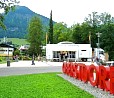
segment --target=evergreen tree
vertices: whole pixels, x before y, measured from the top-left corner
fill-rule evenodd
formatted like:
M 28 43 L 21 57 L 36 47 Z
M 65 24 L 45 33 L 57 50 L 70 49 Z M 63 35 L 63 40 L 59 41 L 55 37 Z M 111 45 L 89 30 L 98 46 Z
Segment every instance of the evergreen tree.
M 48 36 L 49 40 L 48 38 L 48 43 L 53 44 L 53 26 L 52 13 L 52 9 L 50 15 L 50 16 L 49 29 L 49 38 Z

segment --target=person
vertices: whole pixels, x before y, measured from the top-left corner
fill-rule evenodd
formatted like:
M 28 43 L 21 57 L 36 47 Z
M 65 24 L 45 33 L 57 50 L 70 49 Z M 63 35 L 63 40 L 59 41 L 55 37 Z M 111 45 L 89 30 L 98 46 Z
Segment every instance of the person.
M 17 57 L 13 56 L 13 60 L 15 60 L 15 58 Z
M 35 64 L 34 62 L 35 58 L 33 53 L 32 60 L 32 64 L 30 65 L 35 65 Z
M 99 66 L 100 65 L 99 60 L 98 56 L 97 58 L 96 56 L 96 62 Z
M 59 55 L 61 55 L 61 61 L 63 61 L 63 53 Z
M 38 57 L 38 61 L 40 61 L 41 60 L 40 55 Z
M 18 62 L 18 55 L 15 56 L 15 61 Z
M 61 59 L 61 61 L 64 61 L 65 55 L 65 53 L 63 52 L 60 53 Z
M 65 56 L 65 60 L 67 60 L 68 54 L 66 51 Z

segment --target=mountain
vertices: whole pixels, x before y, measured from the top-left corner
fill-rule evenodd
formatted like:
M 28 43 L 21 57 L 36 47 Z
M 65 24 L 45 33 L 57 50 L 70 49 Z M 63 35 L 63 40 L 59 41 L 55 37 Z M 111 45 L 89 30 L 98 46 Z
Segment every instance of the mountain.
M 15 10 L 16 11 L 10 11 L 5 17 L 4 25 L 5 24 L 7 28 L 7 29 L 6 31 L 1 28 L 0 29 L 0 38 L 3 38 L 5 36 L 11 38 L 24 38 L 26 36 L 27 32 L 27 28 L 29 21 L 32 17 L 36 15 L 36 13 L 32 11 L 28 8 L 24 6 L 17 6 Z M 37 14 L 41 20 L 43 25 L 44 26 L 48 26 L 49 22 L 49 18 L 46 17 L 39 14 Z

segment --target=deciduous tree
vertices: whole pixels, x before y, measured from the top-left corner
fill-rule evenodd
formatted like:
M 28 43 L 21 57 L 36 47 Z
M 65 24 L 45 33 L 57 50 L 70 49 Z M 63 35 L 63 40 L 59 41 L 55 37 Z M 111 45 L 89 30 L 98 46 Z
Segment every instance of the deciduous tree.
M 107 53 L 108 51 L 109 56 L 109 60 L 114 60 L 114 24 L 112 24 L 108 23 L 110 24 L 105 24 L 101 26 L 101 34 L 102 32 L 101 37 L 100 45 Z
M 71 33 L 73 32 L 70 32 L 70 28 L 67 28 L 67 25 L 65 23 L 61 22 L 59 23 L 55 23 L 53 28 L 54 28 L 53 41 L 55 43 L 57 43 L 63 41 L 70 41 L 71 40 L 71 36 L 72 34 Z
M 33 52 L 30 54 L 33 54 L 37 56 L 41 54 L 41 48 L 42 42 L 41 44 L 42 40 L 42 33 L 43 35 L 42 30 L 42 23 L 39 17 L 37 16 L 36 16 L 32 17 L 32 19 L 30 21 L 28 28 L 28 34 L 29 32 L 28 36 L 28 40 L 30 43 L 30 50 L 29 48 L 30 52 Z
M 6 29 L 6 28 L 3 22 L 4 20 L 4 15 L 6 15 L 10 10 L 14 10 L 15 6 L 15 5 L 19 3 L 19 1 L 15 0 L 0 0 L 0 10 L 4 10 L 4 14 L 2 13 L 0 13 L 0 27 L 4 28 L 2 29 Z

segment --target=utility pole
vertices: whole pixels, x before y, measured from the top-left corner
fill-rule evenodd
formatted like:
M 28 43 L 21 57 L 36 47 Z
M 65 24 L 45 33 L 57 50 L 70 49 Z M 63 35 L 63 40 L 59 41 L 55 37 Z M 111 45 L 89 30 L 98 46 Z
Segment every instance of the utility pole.
M 90 48 L 91 46 L 91 32 L 89 32 L 89 38 Z
M 98 49 L 98 59 L 100 59 L 99 53 L 100 45 L 100 35 L 103 33 L 98 33 L 100 32 L 96 33 L 97 37 L 98 37 L 98 41 L 97 45 Z
M 48 37 L 48 33 L 46 31 L 46 45 L 47 43 Z

